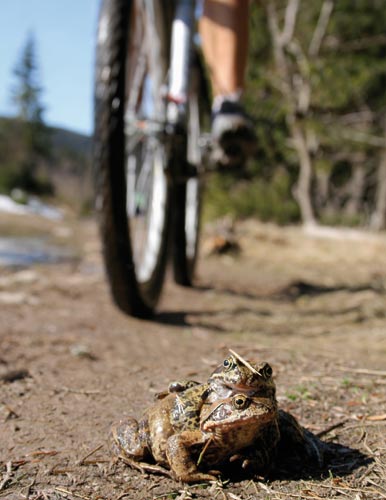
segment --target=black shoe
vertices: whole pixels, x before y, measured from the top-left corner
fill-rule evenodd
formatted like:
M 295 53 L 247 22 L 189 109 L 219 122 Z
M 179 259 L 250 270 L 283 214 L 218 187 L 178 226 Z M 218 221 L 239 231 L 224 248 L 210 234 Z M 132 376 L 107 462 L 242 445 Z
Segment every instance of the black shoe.
M 231 167 L 236 167 L 243 166 L 248 158 L 256 151 L 257 141 L 253 123 L 251 119 L 246 113 L 242 106 L 238 102 L 224 101 L 219 110 L 212 114 L 212 137 L 215 147 L 213 155 L 214 159 L 220 166 Z

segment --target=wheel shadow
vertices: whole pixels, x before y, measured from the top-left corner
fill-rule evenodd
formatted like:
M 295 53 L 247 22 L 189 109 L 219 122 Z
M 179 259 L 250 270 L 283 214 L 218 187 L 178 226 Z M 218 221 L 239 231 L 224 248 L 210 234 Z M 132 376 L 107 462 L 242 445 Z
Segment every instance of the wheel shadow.
M 296 280 L 275 289 L 265 290 L 260 287 L 259 291 L 242 290 L 224 286 L 202 284 L 195 287 L 195 291 L 212 292 L 227 296 L 248 300 L 250 305 L 233 307 L 222 310 L 191 310 L 173 311 L 163 310 L 154 312 L 153 321 L 172 326 L 185 327 L 201 327 L 212 331 L 224 333 L 229 331 L 226 327 L 209 322 L 192 319 L 202 317 L 213 318 L 225 314 L 235 317 L 245 314 L 251 314 L 261 317 L 267 317 L 275 315 L 271 306 L 261 303 L 256 305 L 257 301 L 268 301 L 273 304 L 279 302 L 292 303 L 303 297 L 315 297 L 343 291 L 354 294 L 369 290 L 377 294 L 385 295 L 384 287 L 375 282 L 354 286 L 343 285 L 327 286 L 300 280 Z M 357 305 L 330 313 L 336 315 L 343 314 L 358 309 Z M 307 315 L 307 311 L 299 314 Z M 309 314 L 316 314 L 314 310 Z
M 304 296 L 313 297 L 343 291 L 351 293 L 359 293 L 365 291 L 372 291 L 378 294 L 385 294 L 386 291 L 383 283 L 376 282 L 350 286 L 344 285 L 327 286 L 302 280 L 294 280 L 285 285 L 267 290 L 262 290 L 261 287 L 259 292 L 247 290 L 234 289 L 234 288 L 215 285 L 200 285 L 195 287 L 196 290 L 206 292 L 211 291 L 223 294 L 252 300 L 263 299 L 282 301 L 294 301 Z
M 156 322 L 167 325 L 171 326 L 175 326 L 189 328 L 195 327 L 202 328 L 220 333 L 226 333 L 228 330 L 225 328 L 217 324 L 217 325 L 201 321 L 190 321 L 188 317 L 199 317 L 203 316 L 210 317 L 219 314 L 218 312 L 210 311 L 163 311 L 155 313 L 152 319 Z
M 225 333 L 233 331 L 229 328 L 222 326 L 218 323 L 217 324 L 193 319 L 203 317 L 214 318 L 226 314 L 229 316 L 236 317 L 245 314 L 253 314 L 262 317 L 272 316 L 273 312 L 266 308 L 248 307 L 237 307 L 232 309 L 209 311 L 211 310 L 189 311 L 161 311 L 154 314 L 153 320 L 159 323 L 174 326 L 190 328 L 194 327 L 203 328 L 216 332 Z

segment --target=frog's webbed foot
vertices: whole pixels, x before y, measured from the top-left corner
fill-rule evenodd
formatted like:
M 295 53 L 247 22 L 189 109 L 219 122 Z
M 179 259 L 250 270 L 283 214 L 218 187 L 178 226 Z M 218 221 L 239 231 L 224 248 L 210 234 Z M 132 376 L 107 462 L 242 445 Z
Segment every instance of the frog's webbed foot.
M 274 457 L 274 450 L 270 449 L 265 450 L 264 448 L 258 449 L 251 447 L 242 451 L 241 453 L 233 455 L 229 458 L 229 463 L 235 464 L 239 467 L 249 475 L 254 475 L 258 474 L 261 478 L 268 474 L 272 466 Z
M 139 462 L 135 460 L 122 455 L 118 455 L 118 458 L 131 467 L 143 473 L 149 473 L 163 475 L 170 478 L 174 479 L 174 475 L 170 471 L 159 465 L 153 464 L 149 464 L 145 462 Z
M 133 418 L 128 418 L 128 419 L 120 421 L 112 425 L 110 433 L 110 440 L 113 453 L 121 458 L 125 458 L 131 461 L 139 461 L 144 459 L 149 454 L 147 446 L 142 437 L 142 431 L 138 422 Z

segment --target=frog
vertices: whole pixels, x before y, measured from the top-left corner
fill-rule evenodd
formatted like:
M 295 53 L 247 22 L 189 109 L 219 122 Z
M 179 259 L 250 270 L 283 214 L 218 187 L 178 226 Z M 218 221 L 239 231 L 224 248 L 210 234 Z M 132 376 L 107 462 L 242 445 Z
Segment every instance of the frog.
M 127 463 L 144 471 L 163 472 L 178 480 L 187 483 L 216 480 L 221 471 L 212 468 L 221 465 L 238 452 L 254 446 L 257 450 L 261 444 L 261 436 L 265 436 L 263 454 L 255 453 L 254 459 L 268 456 L 267 447 L 274 449 L 279 439 L 279 432 L 277 422 L 277 406 L 276 399 L 271 397 L 252 397 L 240 392 L 206 405 L 201 412 L 198 426 L 180 431 L 175 431 L 168 414 L 172 408 L 175 395 L 171 393 L 151 407 L 139 423 L 134 420 L 124 421 L 113 427 L 112 435 L 118 455 Z M 156 461 L 156 466 L 140 462 L 148 460 Z
M 139 421 L 130 418 L 113 425 L 111 433 L 114 453 L 126 463 L 142 471 L 157 472 L 187 482 L 213 480 L 220 471 L 210 473 L 199 470 L 197 466 L 230 465 L 252 472 L 267 472 L 273 467 L 277 453 L 315 460 L 321 463 L 323 450 L 318 439 L 301 427 L 293 416 L 277 408 L 275 384 L 272 375 L 272 368 L 266 362 L 253 366 L 240 361 L 235 353 L 231 354 L 211 375 L 206 384 L 193 383 L 185 389 L 171 390 L 151 406 Z M 240 362 L 244 376 L 236 375 Z
M 276 404 L 275 393 L 275 386 L 272 376 L 272 369 L 268 363 L 264 362 L 254 365 L 231 350 L 229 355 L 211 374 L 207 382 L 203 384 L 189 380 L 173 381 L 169 386 L 168 391 L 159 396 L 157 402 L 145 412 L 144 417 L 138 422 L 132 418 L 114 425 L 112 429 L 113 447 L 116 453 L 127 461 L 130 465 L 137 466 L 139 462 L 152 460 L 162 467 L 169 466 L 165 456 L 166 443 L 171 436 L 181 432 L 199 430 L 201 423 L 201 413 L 206 415 L 208 411 L 221 401 L 233 396 L 237 393 L 246 396 L 259 396 Z M 149 471 L 149 465 L 144 466 Z M 151 471 L 156 471 L 153 465 Z

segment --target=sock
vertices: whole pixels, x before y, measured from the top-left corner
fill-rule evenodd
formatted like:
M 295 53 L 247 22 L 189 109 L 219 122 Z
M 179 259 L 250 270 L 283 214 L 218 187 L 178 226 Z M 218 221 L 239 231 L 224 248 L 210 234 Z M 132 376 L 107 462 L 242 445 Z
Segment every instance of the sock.
M 222 105 L 225 101 L 235 102 L 239 102 L 241 98 L 242 94 L 242 89 L 239 89 L 235 91 L 230 93 L 225 94 L 221 94 L 214 97 L 212 105 L 212 112 L 215 113 L 219 111 Z

